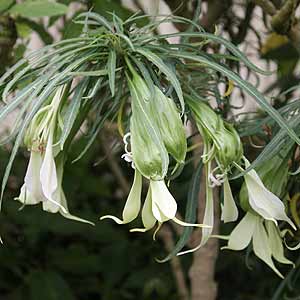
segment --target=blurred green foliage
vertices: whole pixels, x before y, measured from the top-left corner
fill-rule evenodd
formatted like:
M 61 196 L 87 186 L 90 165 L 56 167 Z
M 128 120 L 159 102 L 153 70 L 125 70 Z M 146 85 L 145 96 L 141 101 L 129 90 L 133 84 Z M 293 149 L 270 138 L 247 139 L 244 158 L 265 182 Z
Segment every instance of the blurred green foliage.
M 109 211 L 117 215 L 121 212 L 124 201 L 115 196 L 119 192 L 113 175 L 109 173 L 109 168 L 106 163 L 92 167 L 96 157 L 96 153 L 91 153 L 76 164 L 69 163 L 66 168 L 64 185 L 71 211 L 83 217 L 96 222 L 96 227 L 67 220 L 57 214 L 49 214 L 42 211 L 41 206 L 27 207 L 18 211 L 20 204 L 12 200 L 18 193 L 26 166 L 27 158 L 25 152 L 16 162 L 14 171 L 9 184 L 10 188 L 5 197 L 1 228 L 4 246 L 0 248 L 0 289 L 1 299 L 10 300 L 42 300 L 103 299 L 109 300 L 120 299 L 176 299 L 176 292 L 169 264 L 158 264 L 154 258 L 163 254 L 163 247 L 159 242 L 153 243 L 151 235 L 129 234 L 127 226 L 120 226 L 108 221 L 98 222 L 99 216 Z M 1 166 L 5 165 L 8 153 L 1 151 Z M 128 172 L 128 166 L 124 165 Z
M 99 221 L 99 216 L 109 213 L 120 216 L 126 196 L 120 197 L 121 191 L 105 159 L 98 165 L 94 165 L 101 155 L 101 146 L 99 142 L 86 156 L 73 165 L 70 159 L 66 166 L 64 181 L 64 186 L 71 212 L 96 223 L 95 227 L 65 219 L 58 214 L 45 213 L 39 206 L 21 208 L 19 202 L 12 200 L 18 195 L 28 160 L 27 151 L 18 156 L 4 201 L 3 213 L 1 219 L 1 235 L 5 243 L 0 249 L 0 299 L 11 300 L 92 300 L 96 299 L 115 300 L 137 299 L 146 300 L 174 300 L 178 299 L 174 277 L 169 263 L 159 264 L 154 259 L 166 256 L 163 243 L 159 240 L 153 243 L 151 234 L 128 233 L 129 226 L 121 226 L 109 221 Z M 273 272 L 253 255 L 245 257 L 243 252 L 220 251 L 217 265 L 216 278 L 219 288 L 219 300 L 245 300 L 249 299 L 262 300 L 271 299 L 280 281 Z M 192 171 L 188 167 L 171 187 L 178 200 L 185 201 L 184 197 Z M 192 262 L 192 255 L 187 255 L 181 258 L 186 275 Z M 126 163 L 119 162 L 129 181 L 133 178 L 131 168 Z M 1 149 L 0 156 L 1 173 L 10 153 Z M 222 233 L 230 233 L 233 225 L 222 226 Z M 82 148 L 80 140 L 74 150 Z M 288 272 L 288 266 L 284 271 Z
M 174 300 L 178 299 L 174 277 L 169 263 L 159 264 L 154 259 L 166 256 L 163 244 L 159 241 L 153 242 L 151 234 L 134 234 L 128 232 L 128 226 L 119 226 L 109 221 L 98 222 L 99 217 L 107 213 L 120 216 L 125 200 L 125 196 L 117 185 L 115 178 L 105 160 L 99 165 L 93 165 L 99 158 L 100 144 L 77 163 L 71 164 L 71 157 L 65 171 L 64 186 L 71 212 L 96 223 L 95 227 L 67 220 L 59 215 L 47 214 L 38 206 L 20 209 L 20 204 L 12 199 L 18 195 L 24 176 L 28 159 L 26 152 L 20 154 L 16 161 L 6 194 L 1 218 L 0 233 L 5 243 L 0 248 L 0 300 L 121 300 L 134 299 L 149 300 Z M 122 6 L 120 0 L 56 1 L 59 5 L 46 9 L 49 1 L 36 1 L 35 10 L 26 10 L 26 0 L 23 5 L 16 6 L 14 0 L 0 0 L 0 75 L 4 70 L 6 65 L 10 65 L 24 55 L 27 45 L 27 37 L 32 31 L 36 32 L 46 45 L 54 41 L 47 28 L 55 23 L 70 3 L 79 3 L 109 18 L 109 11 L 113 11 L 122 18 L 128 17 L 132 12 Z M 268 267 L 249 254 L 246 259 L 243 252 L 221 251 L 217 263 L 216 280 L 218 284 L 218 300 L 270 300 L 281 282 Z M 278 80 L 271 89 L 278 86 L 286 88 L 294 84 L 300 79 L 292 75 L 300 56 L 288 44 L 264 54 L 264 58 L 276 62 L 278 66 Z M 171 187 L 178 200 L 185 201 L 186 190 L 192 170 L 187 168 Z M 289 284 L 287 294 L 292 298 L 299 293 L 299 271 L 295 270 L 288 275 Z M 62 29 L 62 36 L 66 38 L 77 36 L 81 29 L 81 25 L 76 24 L 67 18 Z M 8 160 L 9 150 L 0 149 L 0 169 L 1 175 Z M 192 254 L 181 258 L 186 275 L 192 262 Z M 132 181 L 132 171 L 127 164 L 119 162 L 127 178 Z M 232 225 L 222 225 L 221 233 L 228 233 L 232 229 Z M 37 16 L 50 16 L 47 24 L 41 23 Z M 275 300 L 284 299 L 280 290 Z M 15 44 L 17 38 L 21 38 L 24 43 Z M 80 8 L 74 12 L 75 15 L 86 9 Z M 288 273 L 291 269 L 285 266 L 284 273 Z M 297 260 L 297 252 L 291 254 Z

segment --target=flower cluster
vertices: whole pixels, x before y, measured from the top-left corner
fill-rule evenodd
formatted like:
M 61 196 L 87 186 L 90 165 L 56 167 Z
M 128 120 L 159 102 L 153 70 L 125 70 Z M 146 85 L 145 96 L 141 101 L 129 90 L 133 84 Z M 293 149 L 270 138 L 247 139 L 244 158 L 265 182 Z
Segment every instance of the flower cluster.
M 66 198 L 62 187 L 62 183 L 65 157 L 64 153 L 57 144 L 60 138 L 61 129 L 60 124 L 62 105 L 63 107 L 64 94 L 66 90 L 66 86 L 60 86 L 56 91 L 47 104 L 38 111 L 32 120 L 25 136 L 25 144 L 30 152 L 30 159 L 22 188 L 20 194 L 16 199 L 25 205 L 34 205 L 42 202 L 43 210 L 53 213 L 58 212 L 66 218 L 87 223 L 93 223 L 70 214 L 68 208 Z
M 278 275 L 282 277 L 281 273 L 277 270 L 272 260 L 272 255 L 278 262 L 293 264 L 284 257 L 282 241 L 282 237 L 278 228 L 278 221 L 286 221 L 293 229 L 297 229 L 286 213 L 284 204 L 277 196 L 267 189 L 256 171 L 252 169 L 243 175 L 245 182 L 240 199 L 241 206 L 246 213 L 244 217 L 232 232 L 229 237 L 224 238 L 229 239 L 228 246 L 223 249 L 242 250 L 249 244 L 252 238 L 254 253 L 274 270 Z M 206 104 L 202 102 L 189 99 L 188 104 L 203 139 L 204 145 L 203 160 L 207 165 L 207 193 L 206 208 L 203 222 L 208 225 L 213 226 L 213 202 L 211 189 L 215 186 L 223 185 L 224 202 L 223 200 L 221 219 L 225 222 L 230 222 L 238 220 L 238 210 L 232 194 L 229 182 L 227 176 L 232 168 L 236 167 L 241 171 L 245 170 L 240 166 L 242 160 L 246 169 L 250 167 L 250 163 L 243 155 L 242 145 L 239 136 L 233 127 L 224 121 Z M 211 235 L 212 229 L 207 230 L 203 229 L 201 244 L 195 248 L 181 253 L 182 254 L 194 251 L 203 246 Z M 213 158 L 218 166 L 211 172 L 211 165 Z M 219 174 L 213 174 L 217 170 Z
M 132 161 L 135 169 L 134 181 L 123 211 L 123 219 L 108 215 L 100 218 L 103 219 L 110 218 L 119 224 L 125 224 L 134 220 L 138 215 L 141 207 L 142 177 L 149 179 L 149 186 L 147 194 L 142 210 L 142 221 L 145 228 L 136 228 L 130 230 L 143 232 L 153 228 L 157 222 L 158 224 L 157 232 L 163 222 L 171 220 L 184 226 L 196 226 L 201 227 L 205 225 L 191 224 L 182 221 L 176 218 L 177 204 L 166 185 L 165 180 L 169 164 L 169 154 L 175 159 L 178 164 L 184 163 L 187 149 L 185 130 L 175 103 L 162 92 L 158 87 L 154 85 L 152 94 L 146 83 L 128 62 L 133 78 L 128 74 L 127 78 L 131 94 L 131 104 L 132 114 L 130 122 L 130 140 L 131 152 L 127 151 L 128 144 L 125 138 L 125 146 L 126 152 L 125 157 L 127 161 Z

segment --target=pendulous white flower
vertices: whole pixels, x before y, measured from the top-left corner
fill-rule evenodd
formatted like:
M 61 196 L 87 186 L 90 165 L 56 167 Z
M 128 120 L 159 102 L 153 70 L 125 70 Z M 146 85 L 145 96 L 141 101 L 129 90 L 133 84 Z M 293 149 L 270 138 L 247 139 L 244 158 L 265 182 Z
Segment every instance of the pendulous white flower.
M 206 225 L 198 224 L 187 223 L 176 218 L 177 207 L 177 203 L 165 184 L 164 180 L 155 181 L 150 179 L 150 184 L 146 198 L 143 206 L 142 213 L 142 221 L 145 228 L 136 228 L 129 230 L 132 232 L 144 232 L 151 229 L 158 223 L 158 229 L 160 228 L 161 224 L 167 221 L 171 220 L 178 224 L 183 226 L 202 227 L 211 227 Z
M 207 225 L 185 223 L 176 218 L 177 204 L 167 187 L 164 180 L 168 171 L 169 159 L 170 153 L 179 164 L 184 162 L 186 154 L 186 139 L 183 125 L 177 108 L 173 100 L 165 96 L 157 86 L 153 85 L 153 93 L 151 93 L 149 88 L 144 80 L 133 68 L 130 62 L 127 60 L 128 66 L 133 76 L 132 80 L 127 73 L 127 78 L 131 96 L 131 101 L 132 115 L 130 121 L 130 132 L 125 135 L 123 139 L 125 146 L 125 152 L 122 156 L 125 160 L 132 163 L 132 166 L 135 170 L 135 176 L 133 184 L 122 214 L 122 219 L 110 215 L 102 216 L 101 220 L 109 218 L 114 220 L 117 224 L 125 224 L 131 222 L 138 216 L 141 205 L 142 176 L 148 179 L 150 183 L 147 195 L 142 210 L 142 221 L 145 228 L 137 228 L 130 230 L 143 232 L 153 228 L 157 222 L 158 224 L 157 232 L 163 222 L 172 220 L 183 226 L 192 226 L 203 227 Z M 129 144 L 127 139 L 130 135 L 130 152 L 128 148 Z
M 258 175 L 255 170 L 251 170 L 243 176 L 244 177 L 248 193 L 248 199 L 250 207 L 257 213 L 265 219 L 272 221 L 277 225 L 277 220 L 287 221 L 296 231 L 296 227 L 291 220 L 287 215 L 285 211 L 285 207 L 282 201 L 274 194 L 267 189 Z M 248 160 L 244 158 L 245 162 L 245 166 L 247 169 L 250 165 Z
M 21 189 L 19 197 L 15 199 L 26 205 L 34 205 L 42 202 L 43 210 L 53 213 L 58 212 L 66 218 L 87 223 L 94 224 L 86 220 L 74 216 L 69 213 L 65 196 L 62 188 L 63 168 L 64 162 L 63 153 L 59 151 L 55 145 L 55 139 L 58 131 L 58 116 L 61 103 L 61 98 L 64 92 L 64 86 L 58 88 L 50 104 L 40 109 L 31 122 L 25 137 L 25 142 L 30 150 L 30 158 L 26 174 L 24 179 L 24 183 Z
M 48 212 L 55 213 L 59 212 L 65 218 L 95 225 L 91 222 L 70 214 L 68 208 L 66 198 L 62 188 L 63 168 L 63 162 L 59 163 L 57 168 L 55 161 L 45 161 L 40 153 L 36 152 L 31 152 L 30 160 L 21 191 L 19 197 L 15 199 L 26 205 L 34 205 L 40 203 L 42 203 L 43 210 Z M 52 173 L 48 174 L 53 178 L 45 180 L 45 174 L 42 170 L 42 164 L 46 165 L 48 162 L 52 166 L 43 167 L 46 169 L 53 168 Z M 50 187 L 46 185 L 49 183 L 54 185 Z M 44 192 L 45 189 L 47 192 L 47 196 Z
M 123 208 L 122 220 L 114 216 L 110 215 L 106 215 L 101 217 L 100 220 L 107 219 L 111 219 L 115 221 L 116 223 L 121 224 L 125 224 L 129 223 L 135 219 L 138 215 L 140 210 L 141 204 L 142 179 L 142 177 L 139 171 L 135 170 L 134 181 L 127 199 L 124 209 Z
M 272 257 L 279 262 L 285 264 L 294 264 L 284 256 L 284 249 L 282 244 L 282 240 L 279 229 L 277 227 L 274 222 L 265 220 L 262 217 L 255 213 L 247 212 L 243 219 L 240 222 L 234 229 L 229 236 L 228 245 L 221 249 L 225 249 L 236 250 L 236 251 L 245 249 L 250 243 L 252 241 L 253 246 L 253 250 L 256 256 L 266 263 L 279 277 L 283 278 L 282 274 L 278 271 L 273 262 Z
M 223 184 L 224 202 L 222 207 L 221 220 L 225 222 L 224 223 L 236 221 L 238 217 L 238 209 L 234 200 L 229 183 L 227 177 Z

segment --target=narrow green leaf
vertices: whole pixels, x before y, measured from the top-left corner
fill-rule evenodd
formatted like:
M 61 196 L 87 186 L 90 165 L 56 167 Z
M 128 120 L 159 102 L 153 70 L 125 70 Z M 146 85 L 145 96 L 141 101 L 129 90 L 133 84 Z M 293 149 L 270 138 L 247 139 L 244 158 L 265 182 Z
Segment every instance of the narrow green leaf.
M 135 48 L 131 40 L 125 35 L 121 33 L 115 33 L 115 35 L 121 37 L 130 47 L 132 51 L 135 51 Z
M 64 144 L 68 137 L 74 124 L 80 109 L 82 98 L 82 96 L 87 86 L 87 80 L 84 80 L 79 83 L 75 89 L 74 95 L 71 100 L 71 102 L 68 108 L 65 113 L 64 124 L 60 140 L 60 146 L 61 150 L 63 150 Z
M 88 95 L 82 98 L 85 99 L 90 99 L 94 97 L 97 92 L 100 88 L 102 84 L 103 78 L 104 77 L 101 77 L 97 79 L 96 82 L 93 87 L 90 91 Z
M 108 58 L 107 65 L 107 69 L 109 81 L 110 90 L 111 90 L 112 97 L 114 97 L 115 91 L 115 81 L 116 63 L 116 51 L 113 49 L 111 49 Z
M 247 66 L 254 71 L 261 74 L 266 75 L 271 75 L 273 72 L 260 69 L 247 58 L 236 46 L 229 41 L 217 35 L 205 32 L 177 32 L 179 33 L 164 34 L 152 37 L 151 37 L 153 40 L 158 39 L 163 39 L 171 37 L 185 37 L 202 38 L 210 40 L 216 42 L 225 46 L 229 52 L 230 52 L 238 58 Z
M 199 62 L 223 74 L 236 83 L 245 91 L 256 100 L 257 103 L 277 122 L 279 126 L 285 130 L 292 139 L 300 145 L 300 140 L 296 133 L 293 131 L 287 123 L 277 111 L 268 103 L 264 97 L 253 85 L 248 82 L 244 80 L 237 74 L 227 68 L 226 67 L 208 59 L 209 58 L 189 54 L 181 53 L 170 53 L 171 56 L 195 61 Z
M 53 56 L 53 53 L 49 53 L 45 55 L 40 57 L 34 62 L 32 62 L 27 66 L 19 71 L 6 85 L 3 92 L 2 97 L 3 101 L 6 102 L 10 89 L 28 72 L 32 69 L 37 67 L 41 64 L 47 59 L 48 63 L 45 69 L 51 70 L 52 73 L 53 68 L 59 69 L 57 66 L 58 63 L 62 61 L 64 63 L 62 64 L 67 64 L 68 60 L 79 57 L 78 56 L 78 52 L 85 50 L 94 48 L 96 46 L 92 45 L 89 45 L 76 49 L 71 50 L 64 54 L 55 56 L 54 59 L 50 59 L 51 56 Z M 70 46 L 75 47 L 71 45 L 69 45 L 65 47 L 69 50 Z
M 1 0 L 0 5 L 0 13 L 1 13 L 10 8 L 10 5 L 11 7 L 14 3 L 14 0 Z
M 8 114 L 15 110 L 24 100 L 27 96 L 29 96 L 32 91 L 35 83 L 38 84 L 41 82 L 41 78 L 40 78 L 34 82 L 34 84 L 30 84 L 30 85 L 19 92 L 17 94 L 12 100 L 12 101 L 1 108 L 0 113 L 0 122 L 2 122 L 4 118 L 6 118 Z M 27 99 L 26 103 L 28 101 Z M 22 104 L 25 105 L 25 103 Z
M 103 17 L 96 13 L 90 12 L 85 12 L 87 13 L 82 13 L 79 15 L 78 15 L 76 19 L 79 19 L 83 17 L 89 19 L 87 20 L 92 19 L 98 22 L 98 24 L 105 26 L 108 29 L 112 32 L 114 32 L 112 25 Z
M 136 51 L 145 57 L 160 69 L 160 71 L 164 73 L 173 86 L 176 92 L 180 102 L 181 106 L 182 113 L 184 113 L 185 107 L 184 102 L 183 95 L 180 83 L 176 75 L 163 61 L 159 56 L 148 50 L 139 48 Z

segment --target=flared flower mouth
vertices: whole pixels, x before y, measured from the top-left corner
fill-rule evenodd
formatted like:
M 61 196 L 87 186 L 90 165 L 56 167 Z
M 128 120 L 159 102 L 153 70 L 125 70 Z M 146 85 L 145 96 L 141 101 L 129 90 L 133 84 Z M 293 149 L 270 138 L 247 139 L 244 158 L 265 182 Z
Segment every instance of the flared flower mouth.
M 57 130 L 58 123 L 58 117 L 61 98 L 65 87 L 63 86 L 58 89 L 51 102 L 39 111 L 29 126 L 28 131 L 25 137 L 25 142 L 29 148 L 30 152 L 30 157 L 27 170 L 19 197 L 15 199 L 26 205 L 32 205 L 42 203 L 43 210 L 53 213 L 58 212 L 66 218 L 86 223 L 93 224 L 92 222 L 74 216 L 69 213 L 65 196 L 62 188 L 63 166 L 64 162 L 62 153 L 53 149 L 56 147 L 54 141 Z
M 144 232 L 152 229 L 158 222 L 158 229 L 154 232 L 156 233 L 157 231 L 164 222 L 171 220 L 182 226 L 205 227 L 210 227 L 210 226 L 199 224 L 195 224 L 187 223 L 176 218 L 177 204 L 173 196 L 172 196 L 163 180 L 158 181 L 150 180 L 150 183 L 148 191 L 142 210 L 142 221 L 145 228 L 136 228 L 129 230 L 132 232 Z M 134 181 L 122 213 L 122 220 L 112 215 L 106 215 L 101 217 L 100 220 L 108 219 L 112 219 L 118 224 L 126 224 L 131 222 L 136 219 L 140 211 L 141 205 L 142 177 L 138 170 L 135 171 Z
M 106 215 L 101 217 L 100 220 L 109 219 L 110 219 L 114 220 L 117 224 L 126 224 L 131 222 L 135 219 L 136 219 L 139 213 L 141 205 L 142 180 L 142 177 L 139 171 L 135 170 L 134 179 L 131 189 L 126 202 L 125 206 L 123 210 L 122 219 L 120 219 L 114 216 L 110 215 Z
M 35 205 L 39 203 L 42 203 L 43 210 L 53 213 L 59 212 L 65 218 L 93 225 L 95 224 L 91 222 L 73 215 L 69 212 L 65 195 L 62 188 L 63 166 L 62 160 L 57 164 L 52 156 L 46 157 L 47 152 L 43 155 L 37 152 L 31 152 L 30 160 L 28 166 L 23 185 L 21 189 L 20 194 L 16 199 L 24 205 Z
M 285 207 L 282 201 L 265 187 L 262 181 L 258 175 L 255 170 L 251 170 L 243 176 L 244 177 L 248 193 L 249 204 L 254 211 L 265 219 L 272 221 L 277 225 L 278 220 L 285 221 L 290 224 L 293 229 L 297 229 L 295 225 L 287 215 L 285 211 Z M 249 161 L 244 157 L 245 166 L 247 169 L 250 165 Z
M 283 276 L 278 270 L 275 266 L 272 258 L 279 262 L 283 264 L 294 264 L 284 256 L 284 251 L 281 234 L 274 222 L 263 219 L 262 217 L 256 214 L 250 213 L 252 212 L 247 212 L 243 219 L 240 222 L 233 230 L 228 238 L 228 245 L 221 249 L 238 250 L 242 250 L 246 248 L 252 240 L 253 250 L 255 255 L 267 264 L 279 277 L 283 278 Z

